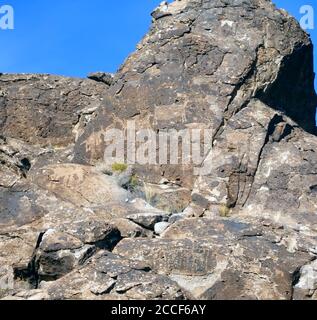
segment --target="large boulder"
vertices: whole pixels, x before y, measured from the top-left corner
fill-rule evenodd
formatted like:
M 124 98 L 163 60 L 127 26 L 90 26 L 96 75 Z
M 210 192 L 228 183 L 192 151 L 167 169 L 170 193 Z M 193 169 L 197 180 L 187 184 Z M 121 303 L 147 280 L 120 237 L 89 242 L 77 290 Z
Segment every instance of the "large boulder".
M 147 183 L 159 185 L 162 178 L 184 189 L 181 197 L 186 200 L 180 203 L 177 191 L 171 194 L 169 206 L 174 209 L 192 201 L 195 205 L 196 216 L 207 210 L 215 211 L 244 212 L 248 214 L 278 215 L 297 216 L 299 222 L 304 214 L 309 221 L 314 221 L 317 204 L 314 190 L 317 160 L 313 153 L 317 146 L 315 118 L 317 100 L 314 89 L 313 50 L 310 38 L 300 27 L 295 19 L 266 0 L 230 1 L 207 1 L 182 0 L 160 6 L 153 14 L 153 23 L 150 31 L 140 43 L 136 52 L 131 55 L 119 70 L 103 104 L 76 144 L 74 162 L 93 164 L 104 159 L 106 129 L 112 128 L 126 129 L 128 121 L 135 120 L 136 130 L 147 128 L 159 133 L 169 129 L 211 129 L 212 139 L 204 144 L 208 151 L 199 166 L 210 169 L 207 174 L 195 174 L 192 163 L 135 165 L 136 173 Z
M 296 20 L 283 11 L 277 10 L 271 2 L 266 0 L 230 1 L 207 1 L 183 0 L 164 5 L 157 11 L 165 14 L 153 14 L 153 23 L 150 31 L 140 43 L 136 52 L 129 57 L 116 75 L 115 80 L 97 116 L 88 126 L 85 132 L 77 142 L 75 160 L 86 163 L 92 163 L 103 158 L 105 149 L 104 134 L 105 130 L 110 127 L 125 128 L 127 120 L 136 120 L 136 129 L 151 128 L 156 132 L 168 129 L 209 128 L 213 130 L 213 144 L 220 140 L 231 118 L 248 106 L 256 118 L 258 111 L 257 106 L 250 106 L 251 100 L 256 99 L 264 103 L 269 123 L 274 117 L 270 109 L 278 110 L 292 119 L 301 127 L 311 133 L 315 132 L 316 97 L 314 92 L 313 47 L 308 35 L 302 30 Z M 195 180 L 190 167 L 181 165 L 164 167 L 158 166 L 142 166 L 139 170 L 148 181 L 157 182 L 163 177 L 173 181 L 181 181 L 183 186 L 192 186 Z M 246 121 L 251 122 L 251 118 L 247 116 Z
M 40 186 L 56 194 L 61 198 L 63 198 L 79 206 L 100 206 L 112 202 L 124 203 L 128 198 L 129 196 L 127 191 L 118 186 L 113 178 L 97 171 L 95 168 L 88 166 L 83 166 L 71 164 L 61 164 L 45 167 L 38 171 L 34 178 L 35 182 Z

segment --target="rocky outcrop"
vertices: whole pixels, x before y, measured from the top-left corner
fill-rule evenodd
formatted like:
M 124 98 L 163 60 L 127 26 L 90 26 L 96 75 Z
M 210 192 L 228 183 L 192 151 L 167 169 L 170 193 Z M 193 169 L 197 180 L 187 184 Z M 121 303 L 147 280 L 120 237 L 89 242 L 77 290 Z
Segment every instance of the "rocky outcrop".
M 146 264 L 132 261 L 104 251 L 101 251 L 90 259 L 86 266 L 81 268 L 54 282 L 42 282 L 40 288 L 36 290 L 26 291 L 21 291 L 14 298 L 20 299 L 61 300 L 70 299 L 74 300 L 81 299 L 108 300 L 142 299 L 143 300 L 180 300 L 185 298 L 177 284 L 167 277 L 153 273 Z
M 120 242 L 115 249 L 115 253 L 131 259 L 148 263 L 153 270 L 165 274 L 178 283 L 187 295 L 193 299 L 292 299 L 293 289 L 292 285 L 298 270 L 303 264 L 310 262 L 312 258 L 308 252 L 301 252 L 291 253 L 286 246 L 281 246 L 282 238 L 287 235 L 287 230 L 280 231 L 274 226 L 265 226 L 258 222 L 254 225 L 247 221 L 235 219 L 187 219 L 174 224 L 161 238 L 150 241 L 143 239 L 126 239 Z
M 179 0 L 169 4 L 164 2 L 152 13 L 153 23 L 149 32 L 114 76 L 101 72 L 91 74 L 86 80 L 40 75 L 0 75 L 0 298 L 13 299 L 316 299 L 317 217 L 317 144 L 315 118 L 317 100 L 314 89 L 313 50 L 310 38 L 286 12 L 278 9 L 268 0 Z M 208 168 L 207 174 L 196 174 L 192 164 L 125 165 L 104 163 L 105 131 L 110 128 L 127 129 L 127 120 L 134 120 L 137 128 L 152 129 L 158 133 L 171 129 L 211 129 L 212 139 L 201 144 L 208 150 L 198 168 Z
M 277 10 L 269 1 L 253 1 L 244 2 L 176 1 L 169 5 L 163 5 L 153 14 L 154 20 L 150 32 L 139 45 L 137 51 L 129 57 L 117 74 L 109 94 L 97 116 L 89 125 L 76 144 L 75 161 L 92 164 L 102 159 L 106 144 L 103 139 L 103 132 L 110 127 L 125 128 L 127 120 L 135 119 L 137 128 L 152 128 L 156 133 L 167 129 L 206 128 L 213 130 L 212 151 L 204 162 L 204 166 L 212 166 L 213 170 L 207 178 L 196 179 L 189 165 L 173 165 L 141 166 L 136 170 L 142 179 L 150 183 L 159 183 L 163 178 L 179 184 L 187 191 L 187 204 L 190 198 L 204 209 L 221 205 L 234 208 L 251 210 L 260 201 L 249 198 L 267 182 L 267 176 L 258 186 L 257 181 L 261 174 L 261 159 L 274 147 L 279 163 L 282 159 L 283 149 L 296 148 L 296 134 L 307 136 L 306 140 L 312 139 L 303 131 L 315 133 L 316 96 L 314 91 L 313 54 L 311 41 L 305 32 L 301 30 L 297 22 L 285 12 Z M 270 200 L 268 205 L 261 201 L 261 210 L 273 211 L 279 201 L 274 203 L 269 192 L 264 191 L 260 194 Z M 292 195 L 283 195 L 284 198 L 302 198 L 306 196 L 301 185 Z M 303 159 L 307 157 L 304 150 L 299 156 Z M 314 165 L 310 165 L 311 171 L 308 175 L 314 174 Z M 297 173 L 301 168 L 292 169 L 285 166 Z M 286 174 L 287 168 L 278 168 Z M 306 202 L 303 206 L 308 206 L 313 199 Z M 302 181 L 308 181 L 304 173 Z M 315 182 L 305 188 L 309 189 Z
M 65 146 L 75 142 L 76 133 L 79 129 L 84 127 L 92 113 L 100 106 L 105 86 L 96 84 L 94 81 L 46 75 L 10 75 L 2 74 L 0 78 L 0 134 L 14 138 L 20 139 L 29 143 L 45 145 Z

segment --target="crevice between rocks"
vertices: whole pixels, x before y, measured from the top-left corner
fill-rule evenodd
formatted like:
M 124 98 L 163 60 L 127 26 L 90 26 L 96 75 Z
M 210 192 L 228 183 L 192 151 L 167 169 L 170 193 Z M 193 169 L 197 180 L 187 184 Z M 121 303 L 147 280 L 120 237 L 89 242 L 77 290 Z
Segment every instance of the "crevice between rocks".
M 31 260 L 26 268 L 15 267 L 14 270 L 14 278 L 17 279 L 28 282 L 32 288 L 36 289 L 37 287 L 38 289 L 39 280 L 38 269 L 38 265 L 36 259 L 36 254 L 39 247 L 43 239 L 43 237 L 46 231 L 45 232 L 41 232 L 38 237 L 34 251 Z
M 31 289 L 37 289 L 41 281 L 55 281 L 64 275 L 59 276 L 39 275 L 40 261 L 38 254 L 44 236 L 47 231 L 43 231 L 39 235 L 30 261 L 26 267 L 21 267 L 17 266 L 13 268 L 14 272 L 14 278 L 26 282 L 30 285 Z M 89 245 L 94 246 L 91 250 L 87 251 L 87 255 L 83 256 L 81 260 L 78 260 L 78 266 L 84 265 L 86 261 L 96 254 L 100 250 L 106 250 L 112 252 L 114 249 L 123 238 L 118 230 L 114 230 L 109 235 L 108 233 L 105 239 L 96 241 L 92 243 L 83 243 L 83 245 Z M 54 253 L 60 252 L 62 250 L 58 250 Z M 68 272 L 68 273 L 72 271 L 75 267 Z
M 276 114 L 271 120 L 269 124 L 267 129 L 267 133 L 263 144 L 258 155 L 257 163 L 254 171 L 251 175 L 251 184 L 246 198 L 242 205 L 244 208 L 249 199 L 252 191 L 255 180 L 256 175 L 257 175 L 264 151 L 266 147 L 270 142 L 270 138 L 273 136 L 276 131 L 277 125 L 284 122 L 283 117 L 279 115 Z

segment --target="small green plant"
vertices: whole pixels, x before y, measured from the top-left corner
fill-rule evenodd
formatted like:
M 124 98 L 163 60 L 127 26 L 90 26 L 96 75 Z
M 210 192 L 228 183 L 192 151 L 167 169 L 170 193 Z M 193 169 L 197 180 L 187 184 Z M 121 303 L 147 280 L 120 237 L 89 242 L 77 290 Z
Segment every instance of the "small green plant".
M 130 181 L 130 185 L 133 189 L 137 187 L 139 185 L 139 181 L 137 176 L 134 174 L 133 176 L 132 174 Z
M 117 172 L 122 173 L 127 170 L 128 166 L 126 164 L 120 163 L 114 163 L 112 166 L 112 170 L 113 172 Z
M 138 175 L 133 174 L 130 178 L 129 182 L 125 185 L 122 187 L 131 192 L 134 192 L 140 184 L 139 180 L 137 176 Z
M 219 209 L 219 213 L 221 217 L 228 217 L 230 214 L 230 209 L 227 205 L 223 204 L 224 205 L 221 205 Z

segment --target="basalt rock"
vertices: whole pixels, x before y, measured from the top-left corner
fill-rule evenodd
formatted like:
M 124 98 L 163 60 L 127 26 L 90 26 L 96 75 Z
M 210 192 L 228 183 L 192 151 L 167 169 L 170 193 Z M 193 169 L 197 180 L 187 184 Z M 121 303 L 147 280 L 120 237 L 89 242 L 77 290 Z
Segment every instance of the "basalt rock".
M 90 73 L 88 76 L 89 79 L 99 82 L 103 83 L 109 86 L 113 84 L 113 74 L 101 72 L 97 72 L 93 73 Z
M 109 300 L 124 300 L 128 299 L 135 300 L 181 300 L 185 298 L 184 294 L 177 284 L 166 276 L 159 275 L 151 271 L 147 265 L 143 263 L 122 258 L 107 251 L 100 251 L 83 266 L 54 282 L 47 282 L 43 281 L 37 290 L 21 291 L 6 299 L 37 300 L 76 300 L 80 299 Z
M 293 206 L 299 206 L 297 199 L 301 198 L 303 209 L 316 207 L 315 197 L 307 190 L 314 185 L 315 163 L 311 164 L 303 171 L 302 165 L 282 163 L 290 159 L 280 156 L 284 151 L 298 148 L 297 137 L 305 146 L 298 157 L 302 159 L 308 158 L 312 161 L 310 143 L 315 144 L 315 138 L 310 135 L 316 133 L 315 121 L 316 97 L 314 89 L 313 48 L 309 36 L 302 30 L 297 22 L 284 11 L 276 9 L 270 1 L 263 0 L 235 1 L 191 1 L 185 0 L 162 5 L 153 15 L 153 24 L 150 31 L 140 43 L 136 52 L 132 54 L 118 72 L 103 105 L 76 144 L 74 158 L 76 162 L 93 164 L 103 159 L 105 147 L 104 133 L 109 127 L 126 128 L 128 119 L 136 121 L 136 128 L 150 128 L 157 132 L 172 129 L 210 128 L 213 133 L 212 142 L 207 146 L 211 151 L 201 165 L 213 168 L 207 176 L 197 177 L 189 164 L 136 166 L 135 171 L 145 182 L 157 184 L 163 179 L 173 182 L 186 189 L 188 194 L 181 196 L 188 202 L 192 201 L 204 210 L 219 210 L 220 205 L 232 209 L 252 211 L 259 203 L 262 211 L 272 214 L 276 207 L 286 209 L 291 202 Z M 276 154 L 276 170 L 284 173 L 287 177 L 276 186 L 280 192 L 295 175 L 301 187 L 292 186 L 282 197 L 285 208 L 277 201 L 272 200 L 270 182 L 277 173 L 272 170 L 269 177 L 263 177 L 261 167 L 272 162 L 265 159 Z M 282 199 L 273 189 L 276 199 Z M 173 200 L 170 205 L 180 206 Z M 259 201 L 259 197 L 266 198 Z
M 304 264 L 309 264 L 312 258 L 308 252 L 301 252 L 291 253 L 286 246 L 281 246 L 281 232 L 271 227 L 265 227 L 258 221 L 256 227 L 245 220 L 215 219 L 209 221 L 205 219 L 187 219 L 177 223 L 165 232 L 161 239 L 149 241 L 141 239 L 134 240 L 126 239 L 119 243 L 115 249 L 115 253 L 131 259 L 148 263 L 152 269 L 170 277 L 192 298 L 201 299 L 291 299 L 293 292 L 292 282 L 298 269 Z M 284 230 L 282 234 L 286 235 L 288 231 Z M 305 267 L 302 272 L 304 278 Z
M 113 77 L 103 73 L 93 73 L 85 80 L 42 75 L 0 75 L 0 298 L 9 299 L 293 299 L 317 299 L 317 171 L 315 114 L 317 101 L 314 89 L 313 48 L 309 37 L 289 14 L 277 8 L 268 0 L 180 0 L 169 4 L 164 1 L 152 14 L 152 27 L 133 53 Z M 110 128 L 126 129 L 129 120 L 135 120 L 136 129 L 146 128 L 158 133 L 171 129 L 211 129 L 212 139 L 201 144 L 208 150 L 198 167 L 207 168 L 207 172 L 196 175 L 192 164 L 131 165 L 103 163 L 105 147 L 105 131 Z
M 47 75 L 12 75 L 2 74 L 0 78 L 0 134 L 23 140 L 33 144 L 65 146 L 75 142 L 76 132 L 80 126 L 84 127 L 93 111 L 100 105 L 105 87 L 97 84 L 91 80 L 74 79 Z

